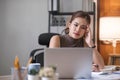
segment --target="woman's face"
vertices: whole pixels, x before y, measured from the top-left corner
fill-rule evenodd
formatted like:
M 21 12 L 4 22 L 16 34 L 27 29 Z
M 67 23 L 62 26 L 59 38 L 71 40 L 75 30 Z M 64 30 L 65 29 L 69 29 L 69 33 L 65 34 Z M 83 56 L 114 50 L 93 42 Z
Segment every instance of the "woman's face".
M 88 25 L 88 24 L 85 18 L 82 18 L 78 17 L 76 18 L 70 23 L 69 24 L 69 36 L 70 36 L 75 39 L 78 39 L 84 36 L 86 32 Z

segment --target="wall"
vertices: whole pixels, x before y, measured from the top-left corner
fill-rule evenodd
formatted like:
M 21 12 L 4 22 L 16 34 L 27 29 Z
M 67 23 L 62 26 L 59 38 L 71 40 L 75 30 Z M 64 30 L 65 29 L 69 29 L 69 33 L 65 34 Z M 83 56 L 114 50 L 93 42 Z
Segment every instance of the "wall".
M 43 32 L 47 32 L 48 30 L 48 15 L 47 4 L 47 0 L 0 0 L 0 75 L 6 75 L 10 74 L 10 68 L 13 66 L 13 62 L 16 55 L 20 58 L 20 62 L 21 66 L 25 66 L 27 62 L 29 55 L 32 49 L 40 47 L 37 42 L 38 38 L 38 35 Z

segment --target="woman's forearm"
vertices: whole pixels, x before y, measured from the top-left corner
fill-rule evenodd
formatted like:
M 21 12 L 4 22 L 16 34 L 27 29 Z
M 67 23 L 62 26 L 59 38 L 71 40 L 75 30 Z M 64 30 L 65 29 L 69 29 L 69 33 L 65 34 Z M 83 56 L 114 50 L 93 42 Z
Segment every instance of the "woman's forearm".
M 95 65 L 96 63 L 99 67 L 99 69 L 103 69 L 104 67 L 104 61 L 102 57 L 99 52 L 98 52 L 96 48 L 94 48 L 93 51 L 93 60 Z

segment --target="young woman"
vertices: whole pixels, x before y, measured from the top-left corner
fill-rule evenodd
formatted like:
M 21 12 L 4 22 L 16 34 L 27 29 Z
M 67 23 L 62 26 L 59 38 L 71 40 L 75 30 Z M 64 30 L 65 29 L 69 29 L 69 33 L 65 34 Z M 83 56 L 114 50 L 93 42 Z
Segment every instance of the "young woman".
M 56 35 L 52 37 L 50 41 L 49 48 L 53 48 L 64 47 L 92 47 L 94 51 L 93 54 L 93 71 L 100 71 L 100 68 L 101 70 L 104 66 L 104 62 L 101 56 L 95 47 L 95 44 L 93 44 L 91 32 L 89 25 L 90 27 L 90 22 L 91 20 L 89 15 L 85 12 L 81 11 L 76 11 L 78 12 L 74 12 L 70 20 L 67 25 L 65 30 L 63 31 L 65 31 L 65 35 Z

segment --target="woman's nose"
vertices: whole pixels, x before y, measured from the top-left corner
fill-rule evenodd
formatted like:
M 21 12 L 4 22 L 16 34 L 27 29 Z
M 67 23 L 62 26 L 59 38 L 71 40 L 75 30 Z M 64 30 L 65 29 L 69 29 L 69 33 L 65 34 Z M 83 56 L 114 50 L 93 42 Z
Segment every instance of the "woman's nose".
M 80 27 L 76 27 L 76 31 L 79 32 L 81 30 Z

